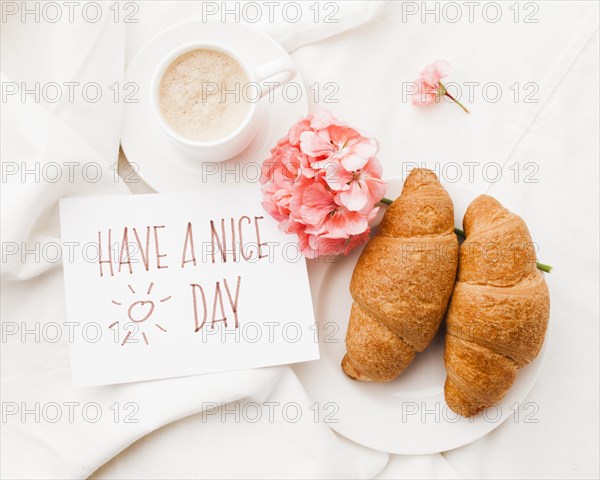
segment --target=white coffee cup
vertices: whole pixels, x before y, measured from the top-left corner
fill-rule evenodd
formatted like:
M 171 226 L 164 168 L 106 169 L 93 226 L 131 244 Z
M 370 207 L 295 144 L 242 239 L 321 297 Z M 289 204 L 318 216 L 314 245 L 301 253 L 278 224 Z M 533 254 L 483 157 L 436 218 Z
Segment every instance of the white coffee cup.
M 236 156 L 249 145 L 260 127 L 257 116 L 257 109 L 258 101 L 272 90 L 289 82 L 296 74 L 295 66 L 289 57 L 281 57 L 256 67 L 251 67 L 235 52 L 219 43 L 213 42 L 193 42 L 181 46 L 171 52 L 160 62 L 153 75 L 150 92 L 152 109 L 158 123 L 167 136 L 169 136 L 185 157 L 195 161 L 220 162 Z M 169 66 L 178 58 L 187 53 L 197 49 L 211 50 L 220 52 L 230 57 L 240 65 L 248 79 L 250 91 L 254 91 L 246 116 L 240 125 L 230 133 L 225 136 L 214 141 L 198 141 L 185 137 L 173 129 L 164 118 L 159 105 L 159 93 L 162 78 Z M 270 79 L 274 80 L 269 86 L 263 83 Z

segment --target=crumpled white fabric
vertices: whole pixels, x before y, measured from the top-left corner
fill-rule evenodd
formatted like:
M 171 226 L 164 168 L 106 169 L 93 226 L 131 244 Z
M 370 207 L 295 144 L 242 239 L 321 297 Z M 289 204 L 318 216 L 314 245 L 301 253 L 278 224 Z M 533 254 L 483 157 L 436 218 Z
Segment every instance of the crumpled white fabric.
M 62 404 L 63 418 L 55 423 L 35 420 L 35 414 L 2 418 L 2 478 L 83 478 L 93 474 L 94 478 L 205 478 L 236 477 L 437 478 L 527 476 L 598 476 L 598 323 L 598 71 L 598 8 L 594 2 L 542 3 L 536 27 L 507 22 L 497 24 L 424 22 L 403 19 L 402 2 L 340 2 L 337 25 L 304 21 L 294 25 L 264 22 L 255 25 L 274 35 L 292 53 L 307 84 L 336 82 L 338 103 L 310 105 L 331 109 L 336 115 L 373 133 L 381 142 L 380 157 L 387 177 L 401 176 L 412 163 L 497 162 L 506 170 L 516 161 L 536 161 L 541 166 L 538 185 L 511 181 L 508 175 L 494 185 L 479 175 L 472 181 L 464 176 L 457 182 L 478 192 L 489 191 L 527 219 L 543 259 L 557 268 L 549 279 L 553 303 L 553 337 L 545 368 L 529 399 L 539 405 L 538 423 L 508 422 L 474 444 L 444 454 L 408 457 L 372 451 L 337 436 L 323 421 L 314 421 L 312 403 L 289 366 L 84 389 L 70 387 L 67 341 L 36 341 L 30 333 L 22 343 L 18 334 L 2 339 L 2 406 Z M 61 263 L 21 252 L 59 242 L 57 200 L 64 196 L 129 193 L 128 187 L 115 176 L 122 106 L 107 94 L 109 86 L 123 81 L 124 68 L 142 44 L 165 27 L 202 15 L 200 2 L 139 2 L 138 24 L 114 23 L 105 3 L 103 19 L 97 23 L 77 22 L 37 23 L 8 18 L 1 31 L 2 82 L 98 82 L 105 93 L 100 101 L 21 102 L 13 96 L 2 102 L 2 153 L 2 327 L 29 328 L 66 321 Z M 451 79 L 457 81 L 500 82 L 505 98 L 495 104 L 476 98 L 469 117 L 450 104 L 417 109 L 404 101 L 402 82 L 412 82 L 419 68 L 439 57 L 453 64 Z M 514 81 L 538 83 L 537 104 L 507 101 L 508 88 Z M 248 412 L 268 401 L 279 415 L 253 423 L 243 416 L 236 422 L 235 411 Z M 303 418 L 293 424 L 281 414 L 281 407 L 297 403 Z M 35 178 L 35 170 L 52 175 L 53 162 L 62 168 L 62 178 L 54 183 Z M 103 414 L 94 424 L 81 411 L 91 405 Z M 321 265 L 310 265 L 312 289 L 318 289 Z M 68 420 L 66 401 L 73 405 L 75 421 Z M 123 421 L 137 404 L 133 424 Z M 34 172 L 22 178 L 23 166 Z M 97 182 L 88 178 L 100 170 Z

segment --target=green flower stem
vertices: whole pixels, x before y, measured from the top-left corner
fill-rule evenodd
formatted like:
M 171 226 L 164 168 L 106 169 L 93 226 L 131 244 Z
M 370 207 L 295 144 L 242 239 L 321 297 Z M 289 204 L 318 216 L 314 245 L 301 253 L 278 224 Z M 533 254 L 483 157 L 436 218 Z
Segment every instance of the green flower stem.
M 469 110 L 460 102 L 449 93 L 448 92 L 446 88 L 441 81 L 440 83 L 439 81 L 440 89 L 440 93 L 448 97 L 457 104 L 468 114 L 470 114 Z
M 539 262 L 536 262 L 536 265 L 538 269 L 547 273 L 550 273 L 553 268 L 551 265 L 543 264 Z
M 550 265 L 544 264 L 536 261 L 536 265 L 538 269 L 547 273 L 550 273 L 553 267 Z M 454 231 L 457 236 L 464 238 L 466 238 L 464 231 L 458 228 L 454 228 Z M 389 206 L 394 201 L 384 197 L 379 202 Z

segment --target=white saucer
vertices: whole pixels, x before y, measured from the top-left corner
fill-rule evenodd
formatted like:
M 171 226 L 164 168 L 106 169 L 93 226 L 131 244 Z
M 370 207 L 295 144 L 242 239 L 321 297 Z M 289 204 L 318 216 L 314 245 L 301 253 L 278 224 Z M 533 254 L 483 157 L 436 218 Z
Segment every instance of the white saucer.
M 274 91 L 272 101 L 266 96 L 258 104 L 259 131 L 250 146 L 237 156 L 223 163 L 195 163 L 182 157 L 171 141 L 163 132 L 154 118 L 149 99 L 152 74 L 163 57 L 180 45 L 194 41 L 213 41 L 221 43 L 242 55 L 252 67 L 289 54 L 279 44 L 265 33 L 244 25 L 234 24 L 204 23 L 200 21 L 191 21 L 176 25 L 160 33 L 147 43 L 131 61 L 126 73 L 125 81 L 137 84 L 139 88 L 135 98 L 139 99 L 138 103 L 124 103 L 124 114 L 121 145 L 129 163 L 133 165 L 139 176 L 157 192 L 192 190 L 210 185 L 222 187 L 257 182 L 260 163 L 269 156 L 269 151 L 291 126 L 308 112 L 308 97 L 302 78 L 298 74 L 290 83 L 294 83 L 284 94 L 281 88 Z
M 293 366 L 309 395 L 329 415 L 327 425 L 342 435 L 360 444 L 378 450 L 400 454 L 427 454 L 451 450 L 481 438 L 509 418 L 515 421 L 535 420 L 536 405 L 524 403 L 540 372 L 549 343 L 549 329 L 541 352 L 533 362 L 521 370 L 513 387 L 499 404 L 473 419 L 458 417 L 445 403 L 443 389 L 446 376 L 443 359 L 443 334 L 439 333 L 427 349 L 416 356 L 415 360 L 399 378 L 387 384 L 357 382 L 350 379 L 343 373 L 340 363 L 346 351 L 345 338 L 352 300 L 349 290 L 351 275 L 362 248 L 358 248 L 350 255 L 328 265 L 323 277 L 315 306 L 316 319 L 319 325 L 320 360 Z M 468 190 L 450 185 L 445 185 L 455 204 L 455 225 L 461 225 L 466 208 L 476 195 Z M 401 192 L 402 179 L 392 179 L 385 197 L 394 198 Z M 524 407 L 518 416 L 518 406 Z

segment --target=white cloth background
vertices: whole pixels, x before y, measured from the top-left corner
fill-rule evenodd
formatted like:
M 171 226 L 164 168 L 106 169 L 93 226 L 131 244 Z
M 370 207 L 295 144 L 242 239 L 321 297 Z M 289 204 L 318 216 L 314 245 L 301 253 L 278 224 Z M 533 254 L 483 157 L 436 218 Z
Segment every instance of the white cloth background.
M 96 423 L 85 422 L 79 412 L 72 423 L 64 418 L 56 423 L 15 416 L 2 420 L 2 478 L 120 478 L 313 477 L 395 478 L 598 477 L 598 172 L 598 4 L 594 2 L 537 2 L 536 24 L 524 23 L 525 6 L 517 23 L 508 4 L 503 4 L 501 21 L 487 22 L 479 9 L 470 23 L 465 5 L 459 22 L 449 9 L 438 19 L 407 14 L 422 2 L 339 2 L 338 24 L 315 23 L 307 13 L 298 24 L 261 22 L 256 26 L 270 32 L 291 52 L 308 85 L 336 82 L 338 103 L 311 105 L 331 109 L 337 116 L 373 133 L 380 141 L 385 177 L 401 176 L 415 162 L 434 167 L 456 161 L 463 174 L 457 182 L 478 192 L 489 192 L 527 219 L 541 259 L 556 266 L 548 280 L 552 297 L 552 339 L 543 372 L 527 400 L 537 404 L 536 423 L 508 421 L 481 440 L 444 454 L 407 457 L 369 450 L 340 437 L 308 415 L 311 402 L 291 368 L 281 367 L 87 389 L 70 388 L 67 339 L 54 343 L 11 335 L 2 340 L 2 404 L 98 402 L 104 416 Z M 128 193 L 129 187 L 115 178 L 122 105 L 105 94 L 98 103 L 62 100 L 56 103 L 11 95 L 2 102 L 2 253 L 16 245 L 20 254 L 4 255 L 2 268 L 2 322 L 20 328 L 66 320 L 61 264 L 29 254 L 22 262 L 20 250 L 59 242 L 57 202 L 62 196 Z M 106 4 L 100 22 L 22 22 L 18 15 L 2 18 L 1 45 L 3 93 L 8 82 L 97 82 L 105 88 L 123 79 L 125 65 L 146 41 L 165 27 L 202 15 L 200 2 L 138 2 L 137 24 L 114 22 Z M 498 83 L 503 96 L 496 103 L 476 89 L 469 117 L 450 103 L 417 109 L 403 98 L 403 82 L 411 82 L 420 68 L 440 57 L 454 65 L 448 81 Z M 300 422 L 291 424 L 276 414 L 275 421 L 250 422 L 201 412 L 208 404 L 229 402 L 235 410 L 253 402 L 299 402 L 304 414 Z M 24 167 L 41 170 L 56 161 L 64 175 L 55 183 L 20 175 Z M 469 179 L 467 162 L 496 163 L 504 167 L 500 181 L 493 182 L 479 170 Z M 115 422 L 110 406 L 137 402 L 139 423 Z M 537 183 L 514 179 L 514 167 L 535 162 Z M 96 183 L 85 181 L 80 170 L 86 164 L 101 165 L 103 175 Z M 523 102 L 526 82 L 537 84 L 536 103 Z M 320 265 L 310 264 L 311 288 L 318 290 Z M 69 162 L 75 162 L 75 180 L 68 179 Z M 514 82 L 520 82 L 518 102 L 514 97 Z

